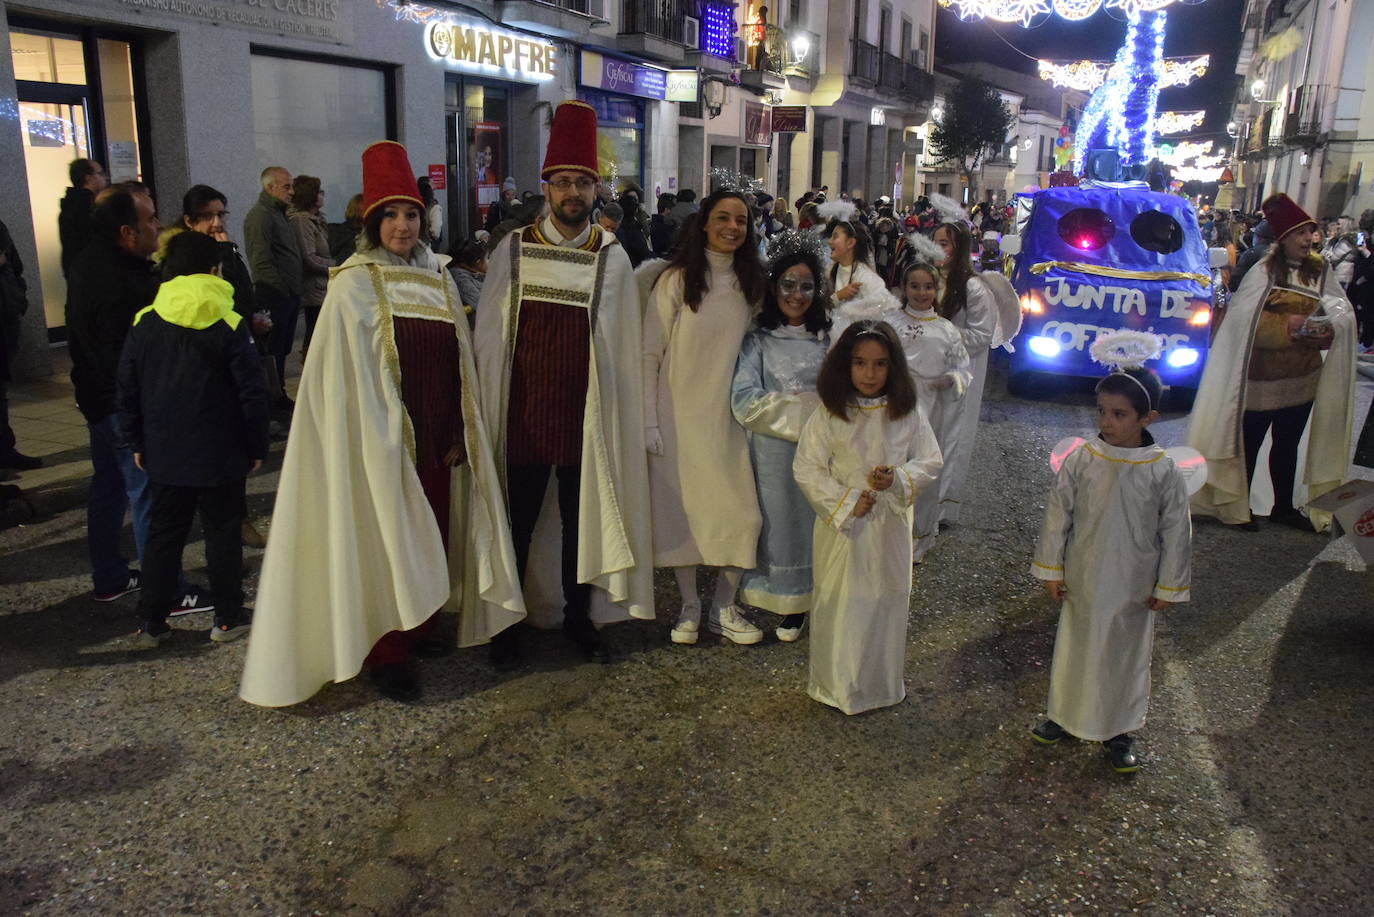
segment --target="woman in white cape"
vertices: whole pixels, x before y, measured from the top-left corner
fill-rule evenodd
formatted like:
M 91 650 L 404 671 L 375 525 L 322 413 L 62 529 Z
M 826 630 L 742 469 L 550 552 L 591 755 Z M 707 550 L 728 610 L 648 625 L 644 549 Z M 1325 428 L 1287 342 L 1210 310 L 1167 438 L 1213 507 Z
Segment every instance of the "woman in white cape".
M 302 379 L 283 466 L 240 695 L 260 706 L 285 706 L 306 700 L 328 682 L 350 680 L 367 662 L 379 690 L 396 700 L 415 700 L 420 690 L 408 663 L 438 609 L 459 611 L 458 644 L 481 644 L 525 615 L 487 431 L 478 407 L 476 376 L 467 324 L 453 280 L 423 240 L 421 203 L 403 147 L 384 141 L 363 152 L 365 225 L 357 253 L 333 273 Z

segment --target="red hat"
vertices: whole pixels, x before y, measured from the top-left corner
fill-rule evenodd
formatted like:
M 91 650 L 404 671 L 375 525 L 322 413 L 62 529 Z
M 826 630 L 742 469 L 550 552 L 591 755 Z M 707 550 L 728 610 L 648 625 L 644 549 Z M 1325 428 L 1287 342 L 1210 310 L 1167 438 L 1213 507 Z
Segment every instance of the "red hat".
M 597 153 L 597 121 L 595 111 L 590 105 L 579 101 L 566 101 L 559 104 L 554 113 L 548 146 L 541 175 L 546 180 L 554 173 L 567 170 L 580 171 L 596 179 L 600 178 Z
M 424 210 L 416 179 L 409 162 L 406 150 L 401 144 L 393 141 L 379 141 L 366 148 L 362 153 L 363 213 L 364 221 L 377 206 L 396 201 L 411 203 Z
M 1315 222 L 1306 212 L 1284 193 L 1278 193 L 1266 199 L 1261 205 L 1261 209 L 1271 229 L 1276 240 L 1280 240 L 1288 233 L 1304 225 L 1316 226 Z

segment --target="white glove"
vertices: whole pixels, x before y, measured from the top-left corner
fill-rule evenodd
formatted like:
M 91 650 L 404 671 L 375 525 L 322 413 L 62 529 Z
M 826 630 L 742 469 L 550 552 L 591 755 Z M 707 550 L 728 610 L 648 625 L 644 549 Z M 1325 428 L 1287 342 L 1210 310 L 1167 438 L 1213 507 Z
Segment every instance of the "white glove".
M 661 456 L 665 453 L 663 442 L 659 428 L 656 426 L 645 427 L 645 439 L 646 451 L 651 454 Z

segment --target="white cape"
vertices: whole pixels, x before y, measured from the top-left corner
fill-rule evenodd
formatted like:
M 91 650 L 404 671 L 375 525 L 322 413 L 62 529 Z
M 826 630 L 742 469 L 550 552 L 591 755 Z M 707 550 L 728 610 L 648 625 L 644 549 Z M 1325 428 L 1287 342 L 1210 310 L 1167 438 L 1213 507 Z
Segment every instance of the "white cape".
M 602 233 L 597 251 L 544 245 L 523 245 L 520 232 L 506 235 L 492 255 L 477 312 L 476 349 L 483 412 L 491 429 L 495 460 L 504 480 L 508 393 L 522 296 L 589 307 L 592 342 L 582 444 L 577 580 L 594 586 L 589 616 L 599 625 L 629 618 L 654 619 L 648 477 L 642 417 L 641 350 L 642 318 L 637 286 L 628 257 L 611 234 Z M 561 621 L 564 603 L 561 588 L 561 532 L 553 475 L 532 541 L 524 594 L 532 623 L 550 628 Z M 529 251 L 531 257 L 519 258 L 520 247 L 553 251 Z M 522 294 L 523 284 L 539 289 Z
M 1192 500 L 1193 510 L 1231 524 L 1247 522 L 1252 512 L 1263 513 L 1272 505 L 1272 484 L 1269 480 L 1266 452 L 1259 453 L 1253 488 L 1247 486 L 1243 437 L 1244 401 L 1249 360 L 1263 307 L 1273 287 L 1264 261 L 1246 274 L 1213 341 L 1190 418 L 1187 445 L 1201 452 L 1208 464 L 1208 481 Z M 1321 292 L 1323 308 L 1331 319 L 1335 339 L 1325 355 L 1313 408 L 1300 450 L 1292 505 L 1300 508 L 1348 479 L 1355 379 L 1355 318 L 1347 299 L 1330 272 L 1325 270 Z M 1312 520 L 1319 530 L 1329 524 L 1330 514 L 1312 511 Z
M 483 643 L 524 616 L 504 506 L 477 397 L 477 378 L 467 324 L 453 280 L 438 260 L 424 251 L 424 267 L 397 266 L 375 253 L 357 253 L 333 272 L 302 376 L 264 560 L 241 691 L 242 699 L 263 706 L 285 706 L 305 700 L 327 683 L 355 677 L 374 644 L 389 631 L 414 629 L 440 608 L 460 611 L 459 642 L 464 646 Z M 448 556 L 415 469 L 413 429 L 400 397 L 400 368 L 393 335 L 392 314 L 451 323 L 459 345 L 466 462 L 452 469 Z

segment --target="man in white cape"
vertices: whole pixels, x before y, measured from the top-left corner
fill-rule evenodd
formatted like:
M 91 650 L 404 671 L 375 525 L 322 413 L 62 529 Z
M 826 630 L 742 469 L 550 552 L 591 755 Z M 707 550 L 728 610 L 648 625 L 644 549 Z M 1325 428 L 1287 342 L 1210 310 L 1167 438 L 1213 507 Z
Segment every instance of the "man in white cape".
M 605 661 L 608 657 L 595 625 L 633 618 L 653 619 L 652 552 L 646 456 L 641 414 L 640 341 L 642 322 L 638 293 L 629 259 L 614 237 L 589 221 L 598 175 L 595 112 L 583 102 L 564 102 L 556 109 L 543 171 L 549 214 L 534 224 L 504 238 L 492 255 L 477 312 L 476 341 L 483 413 L 491 426 L 494 452 L 508 503 L 517 565 L 523 566 L 525 597 L 532 623 L 550 627 L 562 620 L 563 630 L 589 658 Z M 502 667 L 516 663 L 523 652 L 514 630 L 493 645 L 493 661 Z

